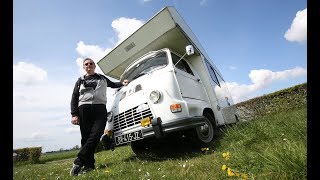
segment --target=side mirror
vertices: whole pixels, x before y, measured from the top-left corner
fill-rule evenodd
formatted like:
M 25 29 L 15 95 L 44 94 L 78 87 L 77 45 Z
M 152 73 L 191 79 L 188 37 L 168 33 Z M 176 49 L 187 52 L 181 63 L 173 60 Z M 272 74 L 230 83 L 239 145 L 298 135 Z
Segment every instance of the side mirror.
M 188 45 L 187 47 L 186 45 L 186 53 L 173 65 L 175 66 L 179 63 L 181 59 L 184 59 L 182 58 L 186 55 L 193 55 L 194 53 L 194 49 L 192 45 Z
M 189 55 L 189 56 L 194 54 L 194 49 L 192 45 L 188 45 L 187 47 L 186 45 L 186 54 Z

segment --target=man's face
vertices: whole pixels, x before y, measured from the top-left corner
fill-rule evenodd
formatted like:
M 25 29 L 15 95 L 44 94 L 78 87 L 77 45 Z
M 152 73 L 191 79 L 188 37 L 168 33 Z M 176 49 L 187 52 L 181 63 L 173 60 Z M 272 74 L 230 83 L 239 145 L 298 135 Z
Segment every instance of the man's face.
M 84 69 L 88 74 L 93 73 L 94 73 L 96 65 L 95 67 L 95 64 L 93 60 L 87 60 L 83 62 L 83 67 Z

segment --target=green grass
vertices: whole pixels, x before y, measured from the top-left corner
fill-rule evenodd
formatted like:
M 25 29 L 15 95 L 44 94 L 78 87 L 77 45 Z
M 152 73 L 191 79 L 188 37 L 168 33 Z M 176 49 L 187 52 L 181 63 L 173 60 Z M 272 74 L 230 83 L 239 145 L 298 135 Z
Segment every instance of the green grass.
M 14 179 L 125 179 L 195 179 L 199 180 L 216 179 L 241 179 L 237 177 L 228 177 L 227 171 L 221 169 L 222 165 L 226 165 L 234 172 L 246 174 L 249 179 L 306 179 L 307 169 L 307 112 L 306 108 L 273 114 L 272 114 L 247 122 L 240 122 L 236 124 L 222 127 L 217 138 L 208 150 L 202 151 L 200 147 L 196 150 L 191 148 L 192 144 L 184 143 L 173 144 L 172 146 L 180 150 L 173 153 L 169 153 L 156 156 L 143 158 L 135 156 L 129 146 L 124 146 L 118 147 L 113 151 L 103 151 L 95 154 L 96 164 L 96 169 L 90 173 L 76 177 L 70 177 L 69 173 L 72 163 L 77 151 L 71 152 L 67 155 L 65 154 L 43 157 L 39 158 L 42 164 L 31 164 L 16 166 L 13 167 L 13 173 Z M 222 157 L 223 152 L 229 152 L 231 157 L 227 160 Z
M 221 143 L 219 148 L 227 150 L 228 149 L 234 155 L 233 159 L 229 162 L 231 166 L 252 175 L 252 177 L 260 179 L 306 179 L 307 167 L 307 115 L 306 108 L 295 110 L 288 112 L 282 112 L 277 114 L 265 116 L 257 119 L 251 122 L 247 122 L 223 129 L 223 133 L 222 138 L 218 141 Z
M 43 154 L 40 158 L 40 163 L 45 163 L 51 161 L 60 160 L 69 158 L 73 158 L 77 155 L 78 151 L 79 150 L 73 150 L 71 151 L 60 152 L 56 152 L 45 154 Z

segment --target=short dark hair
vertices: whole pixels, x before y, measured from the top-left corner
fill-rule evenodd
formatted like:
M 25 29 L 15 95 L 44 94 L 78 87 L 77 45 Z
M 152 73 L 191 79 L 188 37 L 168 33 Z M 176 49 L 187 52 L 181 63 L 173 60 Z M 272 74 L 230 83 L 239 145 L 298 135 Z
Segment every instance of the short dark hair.
M 83 61 L 83 64 L 86 60 L 90 60 L 94 63 L 95 63 L 92 59 L 87 57 L 87 59 L 86 57 Z

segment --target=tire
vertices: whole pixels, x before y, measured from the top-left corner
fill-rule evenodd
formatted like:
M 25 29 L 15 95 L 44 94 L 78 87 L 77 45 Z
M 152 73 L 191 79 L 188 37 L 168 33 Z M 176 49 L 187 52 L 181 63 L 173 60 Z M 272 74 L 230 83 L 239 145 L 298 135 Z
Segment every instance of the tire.
M 205 125 L 197 127 L 196 130 L 197 138 L 200 144 L 207 145 L 211 143 L 214 139 L 215 136 L 217 132 L 217 127 L 215 121 L 215 120 L 212 115 L 208 113 L 204 113 L 205 119 Z
M 172 142 L 170 146 L 171 139 L 163 138 L 164 139 L 151 138 L 147 138 L 149 139 L 138 140 L 140 141 L 135 141 L 131 142 L 131 147 L 132 151 L 136 154 L 137 157 L 142 158 L 152 158 L 150 159 L 157 158 L 162 157 L 162 156 L 172 152 Z
M 138 141 L 135 141 L 131 142 L 131 148 L 134 153 L 139 157 L 140 156 L 145 155 L 151 152 L 151 150 L 149 145 L 150 144 L 145 141 L 141 140 Z

